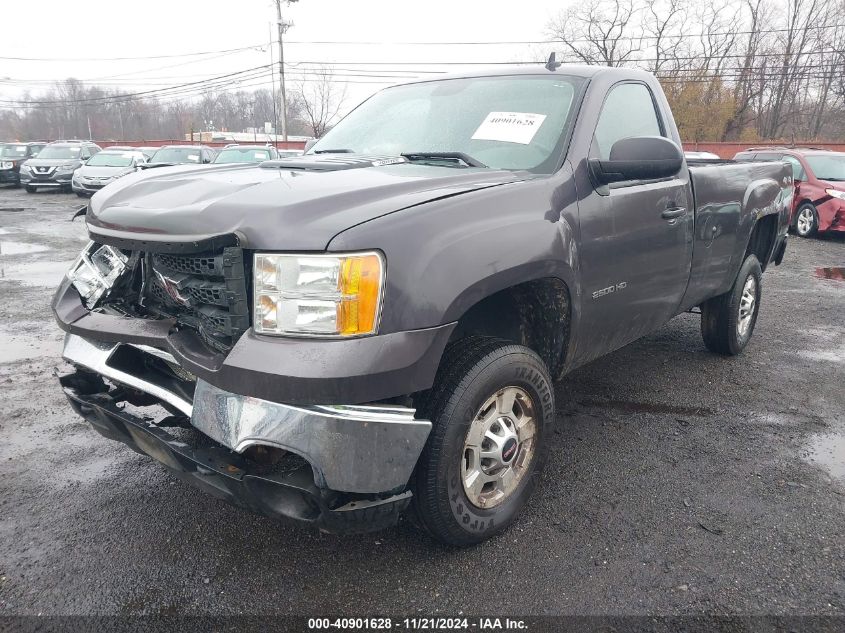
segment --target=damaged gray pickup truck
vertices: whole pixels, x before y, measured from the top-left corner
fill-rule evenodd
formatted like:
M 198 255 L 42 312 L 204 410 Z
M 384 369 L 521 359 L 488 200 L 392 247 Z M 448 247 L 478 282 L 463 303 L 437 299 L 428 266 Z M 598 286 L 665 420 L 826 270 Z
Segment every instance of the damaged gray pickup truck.
M 600 67 L 559 67 L 552 65 L 421 81 L 384 89 L 348 115 L 303 156 L 250 165 L 167 167 L 126 176 L 93 196 L 86 215 L 91 242 L 68 272 L 53 301 L 54 316 L 66 334 L 64 357 L 74 369 L 60 378 L 71 404 L 97 431 L 159 461 L 186 482 L 265 516 L 291 519 L 330 532 L 361 532 L 393 525 L 403 514 L 442 542 L 465 546 L 488 538 L 514 522 L 538 482 L 555 416 L 554 379 L 661 327 L 675 315 L 700 308 L 704 344 L 717 354 L 736 355 L 749 343 L 761 303 L 761 273 L 785 254 L 792 174 L 782 163 L 685 162 L 667 99 L 653 76 L 635 70 Z

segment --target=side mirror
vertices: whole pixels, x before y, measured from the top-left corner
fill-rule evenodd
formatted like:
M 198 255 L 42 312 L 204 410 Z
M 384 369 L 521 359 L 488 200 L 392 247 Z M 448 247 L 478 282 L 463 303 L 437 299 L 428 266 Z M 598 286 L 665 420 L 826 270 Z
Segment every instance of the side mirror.
M 609 160 L 589 159 L 590 169 L 595 179 L 601 184 L 634 180 L 650 180 L 673 177 L 679 173 L 683 165 L 683 155 L 681 149 L 672 141 L 666 138 L 657 136 L 623 138 L 612 145 Z
M 304 149 L 304 153 L 306 153 L 317 143 L 319 139 L 315 138 L 311 139 L 309 139 L 306 143 Z

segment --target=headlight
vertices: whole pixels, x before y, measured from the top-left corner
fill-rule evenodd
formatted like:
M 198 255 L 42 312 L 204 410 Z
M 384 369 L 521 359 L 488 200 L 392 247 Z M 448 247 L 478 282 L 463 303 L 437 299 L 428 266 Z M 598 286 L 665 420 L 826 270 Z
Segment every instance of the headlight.
M 376 252 L 332 255 L 254 254 L 254 328 L 257 333 L 279 335 L 341 337 L 373 334 L 377 331 L 383 291 L 385 266 L 381 255 Z
M 5 170 L 14 168 L 14 163 L 12 162 L 4 162 L 0 163 L 0 169 L 4 169 Z
M 98 245 L 92 241 L 84 249 L 68 271 L 67 275 L 81 296 L 86 306 L 91 309 L 126 269 L 127 257 L 120 251 L 110 246 Z
M 826 194 L 830 196 L 841 200 L 845 200 L 845 191 L 842 191 L 830 188 L 825 190 Z
M 29 165 L 25 163 L 22 163 L 20 169 L 23 172 L 29 172 L 31 169 Z
M 71 172 L 76 171 L 77 167 L 74 163 L 70 163 L 68 164 L 60 165 L 57 169 L 58 172 Z

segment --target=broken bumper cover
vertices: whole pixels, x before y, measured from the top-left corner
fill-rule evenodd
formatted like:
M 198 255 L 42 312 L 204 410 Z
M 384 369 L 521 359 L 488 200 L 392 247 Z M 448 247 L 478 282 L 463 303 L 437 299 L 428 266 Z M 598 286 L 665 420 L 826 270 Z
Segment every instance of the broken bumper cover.
M 308 523 L 330 532 L 357 532 L 375 530 L 394 524 L 412 498 L 406 487 L 432 426 L 428 420 L 415 420 L 413 408 L 374 406 L 293 406 L 227 392 L 199 379 L 191 386 L 155 370 L 155 363 L 176 363 L 168 352 L 141 344 L 101 342 L 68 333 L 63 356 L 78 370 L 59 378 L 73 409 L 87 420 L 102 436 L 122 442 L 164 464 L 182 479 L 220 498 L 263 515 Z M 288 451 L 278 472 L 239 454 L 256 444 Z M 146 397 L 144 405 L 157 402 L 177 415 L 154 421 L 129 413 L 122 402 L 137 403 L 135 393 Z M 165 429 L 177 420 L 190 439 L 174 436 Z M 101 378 L 115 386 L 111 389 Z
M 410 501 L 411 493 L 407 492 L 378 499 L 351 499 L 319 489 L 314 483 L 310 467 L 303 465 L 295 469 L 264 473 L 257 469 L 247 460 L 221 447 L 193 447 L 170 435 L 167 431 L 119 409 L 116 401 L 107 394 L 85 394 L 77 373 L 59 378 L 73 409 L 83 417 L 103 436 L 125 443 L 137 452 L 147 455 L 160 462 L 181 479 L 223 500 L 265 516 L 307 524 L 331 533 L 353 533 L 373 531 L 394 525 Z
M 431 421 L 414 419 L 415 410 L 402 407 L 368 406 L 294 406 L 231 393 L 197 379 L 192 400 L 185 389 L 177 389 L 178 383 L 157 373 L 144 370 L 146 354 L 175 365 L 175 360 L 167 352 L 146 346 L 92 341 L 70 333 L 65 339 L 64 358 L 74 365 L 88 370 L 113 382 L 147 394 L 185 415 L 194 427 L 224 446 L 240 454 L 254 444 L 284 449 L 301 456 L 312 465 L 318 486 L 338 491 L 358 493 L 379 493 L 404 487 L 408 481 L 431 428 Z

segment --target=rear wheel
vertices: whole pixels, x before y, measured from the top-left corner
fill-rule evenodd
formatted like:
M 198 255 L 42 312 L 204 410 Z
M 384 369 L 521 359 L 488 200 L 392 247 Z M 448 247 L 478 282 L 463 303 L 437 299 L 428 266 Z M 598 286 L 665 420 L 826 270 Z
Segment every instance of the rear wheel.
M 435 538 L 447 544 L 465 546 L 480 542 L 506 529 L 518 516 L 536 486 L 545 456 L 545 434 L 554 416 L 553 386 L 545 364 L 531 349 L 499 340 L 480 337 L 469 337 L 454 344 L 447 349 L 423 412 L 432 420 L 433 428 L 419 462 L 413 484 L 413 512 L 418 523 Z
M 746 347 L 752 336 L 758 315 L 761 296 L 762 269 L 755 255 L 749 255 L 743 264 L 731 289 L 727 293 L 711 299 L 702 305 L 701 330 L 706 347 L 713 352 L 724 355 L 737 355 Z
M 814 205 L 808 202 L 801 205 L 796 212 L 795 227 L 795 231 L 798 236 L 807 238 L 812 236 L 818 231 L 818 214 Z

